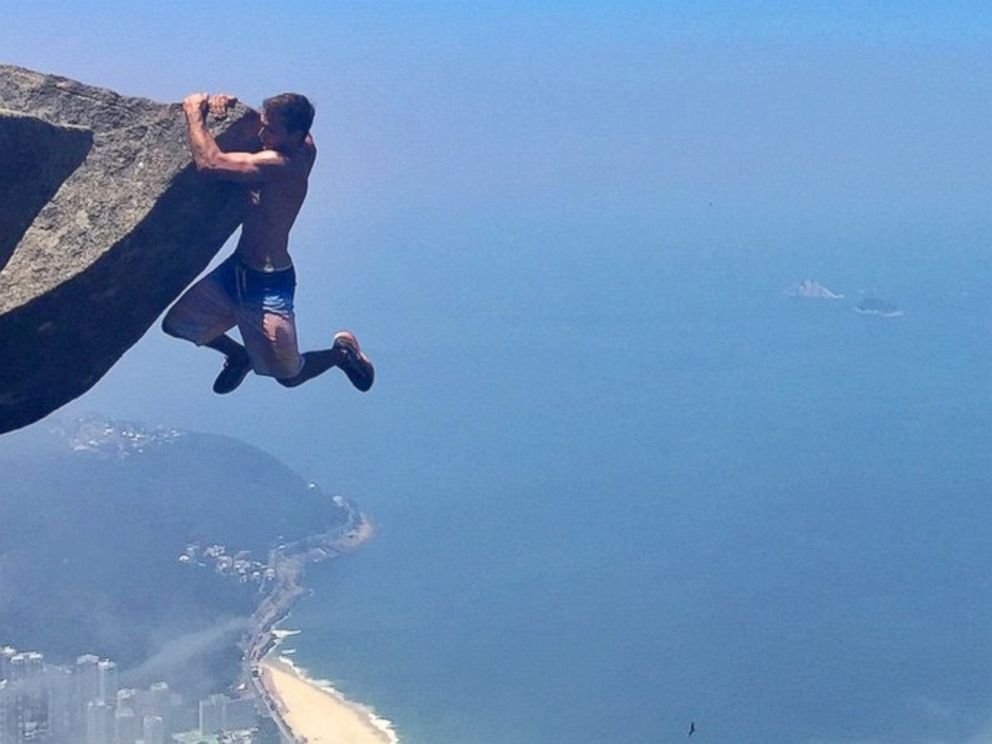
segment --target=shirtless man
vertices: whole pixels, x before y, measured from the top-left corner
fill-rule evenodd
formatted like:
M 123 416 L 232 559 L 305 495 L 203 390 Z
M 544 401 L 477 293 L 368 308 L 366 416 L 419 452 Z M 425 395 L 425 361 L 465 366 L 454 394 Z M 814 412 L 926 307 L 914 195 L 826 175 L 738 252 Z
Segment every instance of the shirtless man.
M 197 170 L 204 175 L 251 185 L 240 238 L 234 254 L 184 293 L 166 315 L 161 326 L 167 334 L 215 349 L 225 355 L 225 363 L 212 388 L 216 394 L 230 393 L 240 385 L 249 371 L 274 378 L 285 387 L 294 387 L 334 367 L 339 367 L 358 390 L 367 391 L 374 381 L 374 369 L 352 333 L 343 330 L 334 336 L 332 348 L 300 354 L 297 344 L 294 309 L 295 274 L 288 250 L 288 235 L 305 198 L 317 150 L 309 133 L 315 110 L 303 95 L 286 93 L 264 101 L 259 135 L 263 148 L 259 153 L 221 151 L 205 124 L 208 110 L 221 117 L 237 99 L 226 95 L 189 94 L 183 103 L 190 147 Z M 225 333 L 237 324 L 243 345 Z

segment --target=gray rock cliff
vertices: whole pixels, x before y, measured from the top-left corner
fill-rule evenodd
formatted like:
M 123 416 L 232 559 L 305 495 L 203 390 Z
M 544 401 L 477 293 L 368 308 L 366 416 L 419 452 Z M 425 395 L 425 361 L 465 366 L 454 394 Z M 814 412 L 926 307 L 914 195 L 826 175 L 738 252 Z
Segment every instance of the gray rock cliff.
M 197 173 L 189 155 L 182 106 L 120 96 L 110 91 L 12 66 L 0 66 L 0 252 L 0 434 L 38 420 L 88 390 L 141 337 L 161 313 L 208 263 L 240 223 L 246 193 L 243 186 L 211 180 Z M 258 114 L 239 104 L 225 120 L 207 122 L 223 150 L 258 150 Z

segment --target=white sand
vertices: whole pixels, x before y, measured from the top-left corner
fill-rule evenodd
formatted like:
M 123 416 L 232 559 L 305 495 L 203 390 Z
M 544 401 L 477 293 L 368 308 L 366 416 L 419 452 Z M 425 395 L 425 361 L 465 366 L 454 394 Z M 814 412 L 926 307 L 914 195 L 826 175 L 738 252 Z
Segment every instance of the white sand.
M 307 679 L 285 658 L 277 660 L 269 657 L 260 664 L 261 679 L 282 720 L 291 731 L 298 742 L 309 744 L 399 744 L 399 739 L 393 731 L 388 721 L 377 717 L 371 709 L 347 700 L 334 689 Z

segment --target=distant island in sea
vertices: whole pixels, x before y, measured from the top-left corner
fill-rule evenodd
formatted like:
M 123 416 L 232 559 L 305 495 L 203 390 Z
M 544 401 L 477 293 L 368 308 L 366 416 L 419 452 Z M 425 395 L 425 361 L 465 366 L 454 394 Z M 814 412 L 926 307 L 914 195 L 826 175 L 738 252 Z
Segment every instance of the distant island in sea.
M 904 312 L 891 303 L 875 297 L 867 297 L 859 302 L 855 309 L 858 314 L 879 316 L 889 318 L 902 316 Z
M 44 732 L 46 744 L 77 744 L 86 738 L 88 705 L 102 705 L 92 725 L 109 726 L 99 744 L 115 742 L 114 725 L 142 726 L 142 709 L 133 701 L 149 697 L 148 689 L 166 689 L 188 701 L 151 728 L 171 741 L 170 725 L 187 727 L 195 719 L 196 700 L 207 700 L 208 710 L 227 710 L 242 702 L 284 728 L 257 671 L 276 641 L 273 629 L 303 593 L 305 565 L 352 551 L 373 535 L 370 522 L 350 501 L 300 477 L 271 455 L 231 438 L 87 416 L 67 423 L 40 425 L 0 438 L 0 465 L 5 475 L 0 497 L 0 645 L 16 663 L 0 664 L 0 723 L 12 737 Z M 90 661 L 113 671 L 114 694 L 86 699 L 72 677 L 88 673 Z M 241 744 L 261 744 L 279 736 L 264 724 L 239 736 Z M 218 729 L 198 732 L 206 742 L 222 729 L 223 715 L 204 718 L 202 702 L 199 725 Z M 77 690 L 58 705 L 52 689 Z M 31 706 L 32 695 L 49 702 Z
M 809 300 L 842 300 L 846 296 L 828 288 L 814 279 L 808 278 L 790 285 L 783 291 L 783 295 Z M 904 312 L 893 304 L 874 296 L 867 296 L 860 300 L 854 309 L 858 314 L 892 318 L 902 316 Z
M 834 300 L 843 299 L 845 295 L 834 292 L 818 282 L 811 279 L 807 278 L 786 288 L 785 295 L 807 299 L 823 299 Z

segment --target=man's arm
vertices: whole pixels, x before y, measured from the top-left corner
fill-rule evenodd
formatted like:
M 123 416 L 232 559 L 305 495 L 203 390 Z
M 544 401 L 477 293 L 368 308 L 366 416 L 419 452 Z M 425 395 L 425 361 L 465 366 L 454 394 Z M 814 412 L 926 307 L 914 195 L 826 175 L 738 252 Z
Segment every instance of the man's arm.
M 264 182 L 278 177 L 284 170 L 287 164 L 286 159 L 276 152 L 268 150 L 257 153 L 239 152 L 225 152 L 221 150 L 206 126 L 205 120 L 207 112 L 210 107 L 210 97 L 205 94 L 200 93 L 187 96 L 182 103 L 187 121 L 187 133 L 194 162 L 198 171 L 221 179 L 252 183 Z

